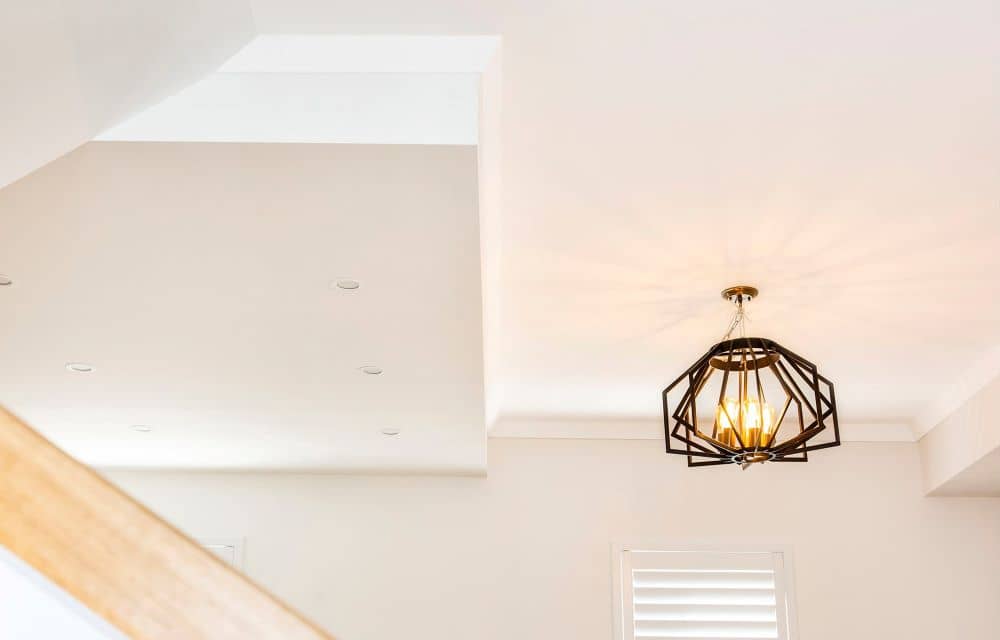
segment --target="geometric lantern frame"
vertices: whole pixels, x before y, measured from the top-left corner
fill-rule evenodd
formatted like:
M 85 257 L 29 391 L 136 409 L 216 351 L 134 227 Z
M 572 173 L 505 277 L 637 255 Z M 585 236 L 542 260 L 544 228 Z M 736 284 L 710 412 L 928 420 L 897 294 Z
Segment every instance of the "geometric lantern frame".
M 834 386 L 811 362 L 769 339 L 754 337 L 741 337 L 721 341 L 712 347 L 662 392 L 666 453 L 686 456 L 690 467 L 737 464 L 745 469 L 753 464 L 767 462 L 806 462 L 809 452 L 841 445 Z M 756 290 L 750 287 L 728 288 L 723 296 L 739 290 L 751 290 L 756 297 Z M 712 407 L 714 415 L 711 419 L 698 413 Z M 739 300 L 738 322 L 742 320 L 742 296 Z M 780 399 L 773 405 L 768 399 Z M 671 412 L 672 398 L 677 400 Z

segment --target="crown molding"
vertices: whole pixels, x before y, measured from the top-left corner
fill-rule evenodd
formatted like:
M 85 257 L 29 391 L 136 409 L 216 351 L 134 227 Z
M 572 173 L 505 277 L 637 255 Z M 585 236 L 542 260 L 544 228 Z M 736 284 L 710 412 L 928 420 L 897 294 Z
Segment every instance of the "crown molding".
M 614 418 L 559 416 L 505 416 L 501 415 L 487 435 L 493 438 L 599 439 L 622 440 L 663 440 L 663 424 L 660 418 Z M 848 423 L 840 425 L 842 442 L 916 442 L 916 437 L 910 424 L 899 422 L 879 423 Z

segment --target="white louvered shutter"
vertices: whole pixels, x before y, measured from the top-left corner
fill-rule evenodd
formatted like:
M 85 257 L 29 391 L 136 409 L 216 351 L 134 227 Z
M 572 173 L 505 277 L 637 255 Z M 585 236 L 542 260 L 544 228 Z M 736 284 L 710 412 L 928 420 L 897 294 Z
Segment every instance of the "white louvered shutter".
M 622 619 L 624 640 L 656 639 L 691 640 L 740 640 L 763 639 L 790 640 L 788 617 L 788 600 L 785 586 L 783 554 L 770 552 L 624 551 L 622 558 Z

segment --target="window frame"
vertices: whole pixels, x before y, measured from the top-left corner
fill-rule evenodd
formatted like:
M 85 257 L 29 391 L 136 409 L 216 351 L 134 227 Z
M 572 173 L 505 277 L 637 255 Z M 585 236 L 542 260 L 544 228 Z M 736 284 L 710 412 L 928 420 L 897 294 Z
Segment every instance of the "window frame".
M 796 594 L 794 554 L 792 546 L 788 544 L 765 543 L 755 544 L 742 543 L 738 544 L 726 543 L 697 543 L 670 541 L 653 542 L 647 541 L 633 544 L 616 542 L 611 545 L 613 625 L 612 640 L 631 640 L 626 633 L 625 625 L 632 622 L 630 616 L 626 617 L 626 599 L 631 607 L 631 593 L 625 594 L 623 565 L 625 552 L 696 552 L 709 553 L 764 553 L 781 554 L 781 571 L 775 571 L 775 580 L 776 590 L 784 593 L 786 606 L 785 614 L 788 633 L 786 640 L 799 640 Z

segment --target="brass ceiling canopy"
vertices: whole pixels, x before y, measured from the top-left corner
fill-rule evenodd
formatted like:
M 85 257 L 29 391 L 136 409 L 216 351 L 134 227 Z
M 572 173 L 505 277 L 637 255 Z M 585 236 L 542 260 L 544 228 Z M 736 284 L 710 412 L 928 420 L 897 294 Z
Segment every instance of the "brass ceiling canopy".
M 722 292 L 722 297 L 736 304 L 743 302 L 748 302 L 759 296 L 759 290 L 755 287 L 747 285 L 739 285 L 726 288 Z
M 666 452 L 686 456 L 690 467 L 730 464 L 738 464 L 745 469 L 753 464 L 765 462 L 808 461 L 808 452 L 840 445 L 840 438 L 833 384 L 819 373 L 815 365 L 770 339 L 745 336 L 746 317 L 744 305 L 759 296 L 759 289 L 745 284 L 726 288 L 721 295 L 736 306 L 733 319 L 724 337 L 662 392 Z M 711 410 L 711 417 L 699 416 L 699 408 Z M 677 400 L 676 409 L 670 413 L 671 400 Z M 738 327 L 741 337 L 730 338 Z

